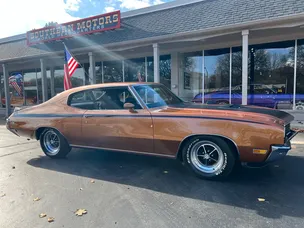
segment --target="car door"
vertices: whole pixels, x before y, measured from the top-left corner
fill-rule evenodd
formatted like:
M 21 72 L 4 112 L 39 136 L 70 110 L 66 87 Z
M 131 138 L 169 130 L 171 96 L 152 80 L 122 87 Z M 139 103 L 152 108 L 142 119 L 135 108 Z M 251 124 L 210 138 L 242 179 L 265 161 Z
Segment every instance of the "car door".
M 67 117 L 60 120 L 60 127 L 62 132 L 68 141 L 72 145 L 83 145 L 84 143 L 82 135 L 82 119 L 85 112 L 89 109 L 93 109 L 94 105 L 95 105 L 94 100 L 92 94 L 88 90 L 76 92 L 70 95 L 67 102 L 67 106 L 62 110 L 58 110 L 58 114 L 61 114 Z M 57 110 L 51 110 L 56 112 Z
M 139 104 L 127 86 L 121 87 L 109 87 L 96 89 L 92 90 L 95 98 L 96 105 L 96 109 L 88 109 L 85 113 L 82 120 L 82 133 L 84 142 L 86 147 L 99 148 L 124 151 L 148 153 L 153 153 L 153 129 L 152 120 L 150 112 Z M 123 108 L 125 103 L 133 103 L 135 106 L 134 111 Z

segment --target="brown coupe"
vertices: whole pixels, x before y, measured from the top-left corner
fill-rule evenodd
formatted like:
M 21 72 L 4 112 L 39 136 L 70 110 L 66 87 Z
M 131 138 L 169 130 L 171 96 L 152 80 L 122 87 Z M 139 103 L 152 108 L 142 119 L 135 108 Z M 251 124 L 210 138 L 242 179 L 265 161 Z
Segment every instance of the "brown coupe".
M 189 103 L 183 101 L 162 84 L 154 83 L 107 83 L 78 87 L 63 92 L 42 104 L 15 111 L 7 120 L 7 128 L 16 135 L 39 140 L 44 153 L 51 158 L 58 158 L 65 157 L 73 147 L 102 149 L 160 156 L 179 159 L 198 175 L 208 179 L 216 179 L 228 176 L 237 164 L 244 164 L 254 166 L 260 166 L 284 157 L 291 148 L 290 139 L 295 136 L 297 132 L 290 129 L 290 123 L 294 117 L 285 112 L 271 109 L 236 105 L 209 105 Z

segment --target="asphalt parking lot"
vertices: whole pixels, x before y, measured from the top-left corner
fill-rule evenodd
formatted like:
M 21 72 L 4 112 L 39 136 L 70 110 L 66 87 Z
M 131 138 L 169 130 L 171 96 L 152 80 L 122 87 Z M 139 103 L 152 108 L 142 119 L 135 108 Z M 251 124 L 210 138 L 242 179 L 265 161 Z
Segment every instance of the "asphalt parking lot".
M 0 227 L 6 228 L 21 227 L 117 227 L 141 228 L 146 227 L 183 227 L 247 227 L 303 227 L 304 221 L 304 145 L 297 145 L 284 160 L 263 169 L 242 169 L 228 181 L 224 182 L 205 181 L 195 177 L 190 173 L 177 161 L 159 158 L 101 151 L 81 150 L 72 150 L 67 159 L 53 160 L 43 155 L 38 142 L 16 137 L 7 131 L 4 125 L 0 125 Z M 86 209 L 88 213 L 77 217 L 74 212 L 78 209 Z M 54 218 L 53 223 L 48 223 L 49 216 Z M 39 218 L 40 213 L 45 213 L 47 217 Z M 40 200 L 34 201 L 35 197 Z

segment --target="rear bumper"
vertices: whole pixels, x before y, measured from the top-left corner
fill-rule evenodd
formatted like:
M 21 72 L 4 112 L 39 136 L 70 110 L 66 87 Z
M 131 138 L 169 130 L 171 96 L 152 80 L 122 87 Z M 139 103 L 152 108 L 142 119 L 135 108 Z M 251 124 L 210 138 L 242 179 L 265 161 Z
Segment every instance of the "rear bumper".
M 17 131 L 17 130 L 12 127 L 12 125 L 15 123 L 11 121 L 9 117 L 6 119 L 6 125 L 7 131 L 8 129 L 11 133 L 15 134 L 15 135 L 20 137 L 20 136 Z

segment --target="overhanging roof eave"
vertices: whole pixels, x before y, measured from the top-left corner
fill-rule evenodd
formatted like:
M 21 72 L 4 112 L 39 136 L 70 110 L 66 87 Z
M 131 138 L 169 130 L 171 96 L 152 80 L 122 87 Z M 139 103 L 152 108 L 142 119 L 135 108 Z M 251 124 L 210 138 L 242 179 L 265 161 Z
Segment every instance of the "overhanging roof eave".
M 172 42 L 172 39 L 177 41 L 183 39 L 190 37 L 200 37 L 204 38 L 204 36 L 212 35 L 213 37 L 236 33 L 237 33 L 245 29 L 254 30 L 263 29 L 267 26 L 271 26 L 277 24 L 285 24 L 292 21 L 297 20 L 304 20 L 304 13 L 300 13 L 287 16 L 283 16 L 274 18 L 264 19 L 246 22 L 228 25 L 208 28 L 199 30 L 177 33 L 146 38 L 126 41 L 114 43 L 110 43 L 102 46 L 110 51 L 114 51 L 131 49 L 133 48 L 146 46 L 155 43 L 161 43 Z M 58 52 L 53 52 L 34 55 L 18 57 L 14 58 L 0 60 L 0 63 L 3 63 L 11 61 L 19 61 L 24 59 L 33 58 L 40 58 L 49 57 L 55 54 L 62 54 L 62 51 L 56 51 Z M 77 48 L 71 49 L 75 52 L 93 51 L 100 45 L 91 46 L 82 48 Z

